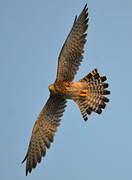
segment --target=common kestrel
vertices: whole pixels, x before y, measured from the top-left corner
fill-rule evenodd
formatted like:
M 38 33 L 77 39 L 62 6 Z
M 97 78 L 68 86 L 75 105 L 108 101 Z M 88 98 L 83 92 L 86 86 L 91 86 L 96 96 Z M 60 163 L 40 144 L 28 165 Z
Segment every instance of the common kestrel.
M 32 134 L 29 145 L 28 150 L 23 162 L 26 160 L 26 176 L 30 172 L 36 167 L 37 163 L 41 163 L 41 158 L 46 155 L 46 148 L 50 148 L 50 145 L 53 141 L 54 136 L 58 126 L 60 125 L 61 118 L 65 110 L 66 104 L 66 99 L 70 99 L 74 101 L 78 106 L 82 115 L 84 120 L 87 121 L 87 115 L 89 115 L 93 112 L 100 114 L 105 107 L 107 102 L 109 102 L 108 98 L 104 96 L 110 94 L 110 91 L 106 90 L 108 83 L 105 83 L 106 79 L 106 76 L 100 76 L 97 69 L 95 69 L 88 74 L 77 82 L 73 82 L 74 77 L 76 73 L 83 58 L 84 49 L 83 49 L 86 42 L 86 38 L 87 34 L 85 33 L 88 27 L 88 9 L 86 4 L 79 17 L 76 16 L 71 30 L 63 46 L 58 59 L 58 64 L 57 77 L 54 83 L 49 86 L 50 96 L 47 102 L 38 117 L 33 128 Z

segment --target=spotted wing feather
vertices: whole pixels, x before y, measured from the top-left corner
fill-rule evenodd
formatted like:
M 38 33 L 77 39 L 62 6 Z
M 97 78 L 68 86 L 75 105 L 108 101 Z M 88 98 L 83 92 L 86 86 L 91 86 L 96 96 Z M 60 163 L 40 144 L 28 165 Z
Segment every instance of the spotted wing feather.
M 83 10 L 79 16 L 78 19 L 76 15 L 73 26 L 63 46 L 59 56 L 58 63 L 57 80 L 62 81 L 71 81 L 73 80 L 76 73 L 83 58 L 83 57 L 82 53 L 84 52 L 83 47 L 84 49 L 84 45 L 86 42 L 86 36 L 87 34 L 85 33 L 88 27 L 88 16 L 87 9 L 88 11 L 87 4 L 86 4 Z
M 28 149 L 27 153 L 23 161 L 23 163 L 26 159 L 26 176 L 30 171 L 31 173 L 32 169 L 36 167 L 37 163 L 40 163 L 41 161 L 42 156 L 45 156 L 46 154 L 46 148 L 50 148 L 50 145 L 53 141 L 54 136 L 60 121 L 61 116 L 62 116 L 66 106 L 66 100 L 55 97 L 50 97 L 38 117 L 36 121 L 33 129 L 31 138 Z

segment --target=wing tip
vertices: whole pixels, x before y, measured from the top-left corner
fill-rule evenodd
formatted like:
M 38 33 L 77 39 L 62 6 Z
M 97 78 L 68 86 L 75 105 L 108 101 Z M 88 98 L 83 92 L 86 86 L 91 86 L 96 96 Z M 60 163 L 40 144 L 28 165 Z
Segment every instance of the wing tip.
M 23 164 L 26 161 L 28 154 L 26 154 L 25 158 L 23 159 L 23 161 L 21 162 Z M 28 175 L 28 172 L 31 172 L 31 171 L 29 171 L 29 169 L 26 167 L 26 171 L 25 174 L 26 174 L 26 176 Z M 27 166 L 27 165 L 26 166 Z
M 84 7 L 84 11 L 86 9 L 88 9 L 87 4 L 87 2 Z
M 83 9 L 83 11 L 87 12 L 88 11 L 88 7 L 87 3 L 86 3 Z
M 29 164 L 26 164 L 26 173 L 25 173 L 27 177 L 28 173 L 31 173 L 33 168 L 34 167 L 29 166 Z
M 26 170 L 26 177 L 28 174 L 28 170 Z
M 26 161 L 27 157 L 27 153 L 26 155 L 22 162 L 21 161 L 22 164 Z

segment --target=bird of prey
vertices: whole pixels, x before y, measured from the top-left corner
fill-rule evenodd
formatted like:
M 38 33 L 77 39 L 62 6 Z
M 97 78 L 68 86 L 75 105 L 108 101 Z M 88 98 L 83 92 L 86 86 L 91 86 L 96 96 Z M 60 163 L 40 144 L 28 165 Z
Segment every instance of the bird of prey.
M 84 120 L 87 121 L 88 119 L 87 115 L 89 115 L 93 112 L 100 114 L 105 107 L 107 102 L 110 100 L 104 95 L 110 94 L 110 91 L 105 88 L 108 88 L 108 83 L 106 83 L 106 76 L 100 76 L 100 75 L 97 69 L 93 70 L 84 77 L 77 82 L 73 82 L 76 73 L 83 58 L 84 49 L 83 49 L 86 42 L 86 35 L 87 37 L 86 31 L 88 27 L 88 9 L 86 4 L 84 8 L 78 17 L 76 15 L 73 25 L 69 34 L 61 50 L 58 60 L 58 65 L 57 76 L 55 82 L 49 86 L 50 96 L 44 107 L 38 116 L 32 131 L 32 135 L 30 141 L 27 153 L 23 161 L 22 162 L 26 161 L 26 174 L 31 173 L 32 169 L 36 167 L 37 163 L 41 163 L 41 158 L 46 155 L 46 148 L 50 148 L 50 144 L 53 142 L 54 136 L 58 126 L 60 125 L 61 118 L 65 110 L 66 104 L 67 99 L 73 100 L 77 105 L 81 113 Z

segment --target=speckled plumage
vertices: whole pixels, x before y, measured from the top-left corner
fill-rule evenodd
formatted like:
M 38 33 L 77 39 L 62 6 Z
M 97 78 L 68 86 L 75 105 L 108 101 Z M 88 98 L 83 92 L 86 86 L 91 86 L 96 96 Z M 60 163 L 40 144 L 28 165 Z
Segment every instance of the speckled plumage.
M 58 64 L 57 77 L 54 84 L 50 85 L 49 88 L 50 92 L 50 96 L 47 102 L 38 117 L 35 123 L 29 145 L 28 150 L 23 162 L 26 160 L 26 176 L 30 172 L 36 167 L 37 163 L 41 163 L 41 158 L 46 155 L 46 149 L 50 148 L 50 144 L 53 142 L 54 136 L 58 126 L 60 125 L 60 121 L 66 106 L 66 99 L 72 99 L 78 106 L 83 117 L 86 122 L 87 118 L 87 115 L 89 115 L 93 112 L 100 114 L 105 107 L 109 99 L 104 96 L 111 93 L 105 89 L 109 86 L 106 82 L 106 76 L 100 76 L 96 68 L 80 80 L 76 82 L 72 82 L 81 62 L 83 58 L 83 54 L 84 50 L 83 49 L 86 42 L 86 31 L 88 27 L 88 14 L 87 9 L 88 11 L 87 4 L 77 19 L 77 16 L 76 16 L 71 30 L 63 46 L 58 59 Z

